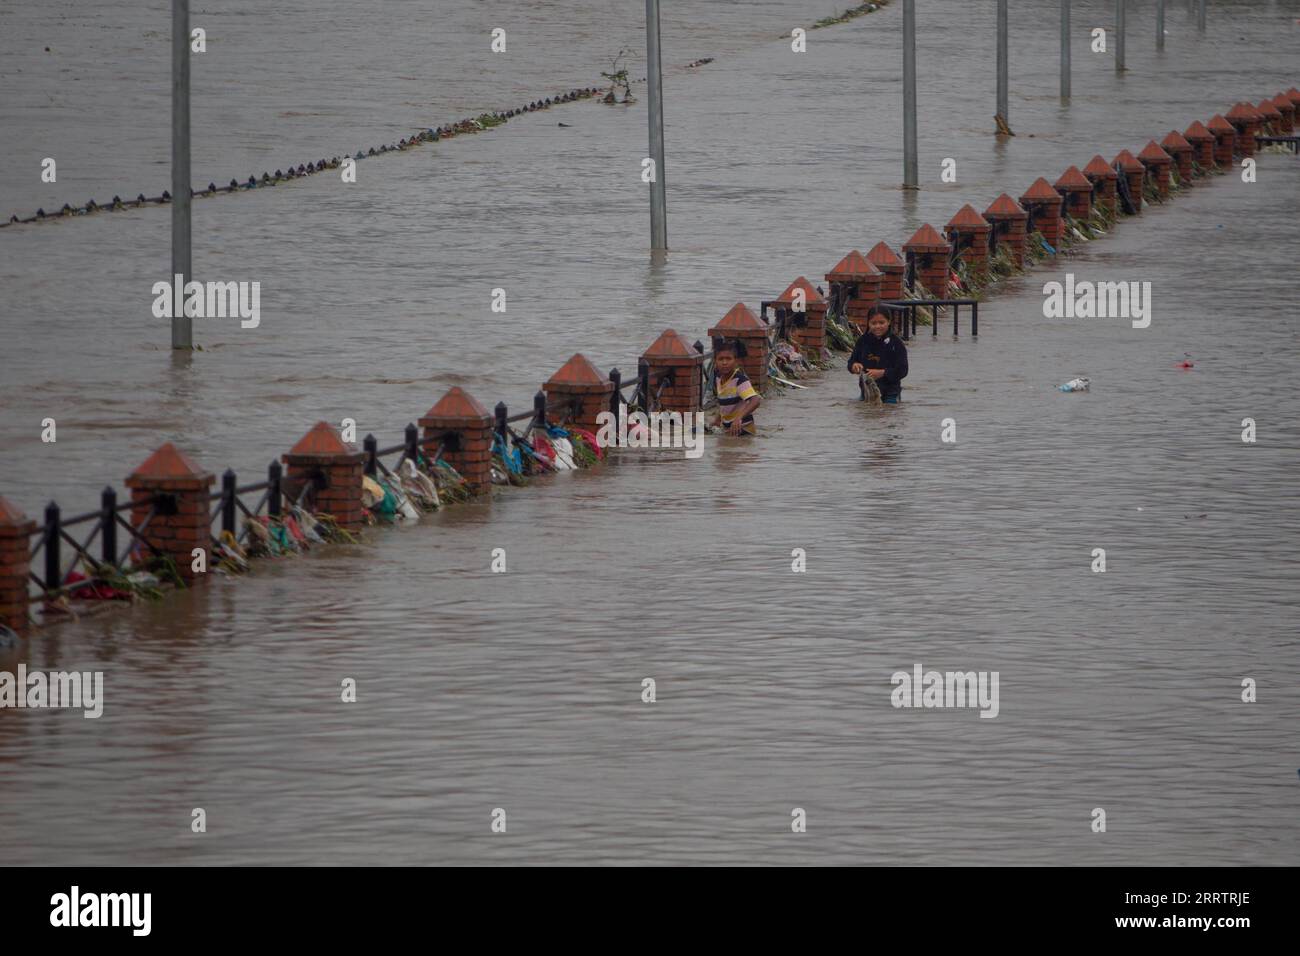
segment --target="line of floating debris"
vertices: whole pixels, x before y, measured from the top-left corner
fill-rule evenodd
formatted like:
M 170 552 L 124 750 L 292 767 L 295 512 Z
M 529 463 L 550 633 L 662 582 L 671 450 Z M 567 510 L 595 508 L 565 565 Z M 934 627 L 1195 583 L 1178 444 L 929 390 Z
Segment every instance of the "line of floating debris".
M 513 117 L 564 103 L 590 98 L 601 93 L 598 88 L 588 87 L 533 102 L 521 107 L 500 112 L 486 113 L 437 128 L 429 128 L 395 143 L 358 151 L 350 158 L 358 160 L 403 150 L 465 134 L 477 133 L 503 124 Z M 259 177 L 251 175 L 244 181 L 231 179 L 228 185 L 220 186 L 211 181 L 205 190 L 191 190 L 191 197 L 200 198 L 272 186 L 340 167 L 346 157 L 334 157 L 264 173 Z M 105 211 L 116 211 L 170 203 L 172 198 L 169 191 L 164 190 L 160 196 L 148 198 L 142 193 L 133 200 L 124 200 L 118 195 L 113 196 L 111 202 L 101 204 L 92 199 L 82 206 L 63 205 L 57 212 L 46 212 L 42 207 L 25 219 L 13 214 L 7 222 L 0 222 L 0 228 L 12 225 L 51 221 Z

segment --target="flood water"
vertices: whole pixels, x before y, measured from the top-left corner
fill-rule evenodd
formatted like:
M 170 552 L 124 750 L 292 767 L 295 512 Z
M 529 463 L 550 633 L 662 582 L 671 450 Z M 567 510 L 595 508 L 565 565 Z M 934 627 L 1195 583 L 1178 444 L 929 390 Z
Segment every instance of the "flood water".
M 0 666 L 104 671 L 105 714 L 0 710 L 0 846 L 6 863 L 494 863 L 1295 864 L 1300 850 L 1297 427 L 1295 282 L 1300 160 L 1266 153 L 1249 185 L 1234 170 L 995 290 L 980 310 L 980 336 L 920 336 L 900 407 L 863 408 L 847 373 L 764 402 L 755 440 L 710 439 L 702 459 L 624 449 L 608 467 L 546 479 L 394 529 L 147 605 L 46 630 L 0 658 Z M 199 278 L 261 281 L 261 327 L 195 319 L 198 354 L 176 361 L 149 289 L 169 272 L 169 210 L 147 209 L 1 230 L 0 494 L 34 516 L 50 498 L 79 513 L 167 439 L 209 468 L 254 480 L 315 421 L 350 418 L 389 445 L 452 384 L 517 411 L 574 351 L 627 372 L 665 326 L 697 339 L 739 299 L 754 308 L 802 273 L 817 281 L 847 250 L 891 242 L 1032 183 L 1294 85 L 1300 3 L 1212 3 L 1210 33 L 1199 38 L 1183 3 L 1169 2 L 1167 49 L 1153 50 L 1153 3 L 1130 3 L 1127 75 L 1087 45 L 1112 5 L 1075 0 L 1073 102 L 1058 101 L 1056 5 L 1012 0 L 1012 140 L 995 140 L 992 9 L 956 2 L 918 4 L 921 192 L 900 192 L 900 5 L 812 33 L 802 56 L 778 37 L 832 10 L 790 2 L 663 4 L 670 256 L 657 266 L 647 253 L 646 107 L 579 102 L 514 119 L 499 129 L 360 163 L 356 185 L 331 172 L 267 190 L 194 202 L 194 268 Z M 194 65 L 195 182 L 223 181 L 395 140 L 420 128 L 594 84 L 621 46 L 643 76 L 643 3 L 343 4 L 330 1 L 265 10 L 247 2 L 192 16 L 211 38 Z M 168 189 L 168 4 L 58 2 L 0 7 L 0 119 L 11 167 L 0 183 L 0 215 Z M 1155 313 L 1147 330 L 1120 319 L 1044 319 L 1042 285 L 1069 272 L 1080 280 L 1151 281 Z M 890 674 L 928 669 L 1000 672 L 1000 714 L 892 708 Z M 1093 381 L 1086 395 L 1054 390 L 1078 374 Z M 43 156 L 58 158 L 58 183 L 39 182 Z M 489 52 L 492 27 L 508 30 L 508 54 Z M 489 573 L 492 548 L 507 549 L 508 573 Z M 957 159 L 958 183 L 940 184 L 940 161 Z M 807 809 L 808 833 L 790 833 L 793 807 Z M 490 312 L 494 287 L 507 289 L 508 313 Z M 342 679 L 357 680 L 357 703 L 339 702 Z M 57 419 L 58 442 L 40 442 L 43 418 Z M 1240 701 L 1244 677 L 1258 681 L 1258 703 Z M 791 573 L 791 549 L 807 551 L 807 573 Z M 507 810 L 508 833 L 490 832 L 494 808 Z M 194 807 L 206 809 L 207 834 L 189 830 Z M 956 420 L 957 443 L 940 442 L 942 419 Z M 1241 442 L 1244 417 L 1257 420 L 1258 442 Z M 1090 832 L 1095 807 L 1107 810 L 1107 833 Z M 1107 573 L 1090 571 L 1096 547 L 1107 550 Z

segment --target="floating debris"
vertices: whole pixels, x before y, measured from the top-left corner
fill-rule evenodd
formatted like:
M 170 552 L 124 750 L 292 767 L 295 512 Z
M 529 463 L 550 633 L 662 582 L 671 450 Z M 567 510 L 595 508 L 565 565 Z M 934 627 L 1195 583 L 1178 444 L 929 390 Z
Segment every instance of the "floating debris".
M 599 95 L 600 90 L 594 87 L 576 89 L 556 97 L 537 101 L 525 107 L 507 111 L 483 113 L 474 118 L 461 120 L 439 129 L 427 128 L 397 143 L 356 151 L 352 158 L 357 161 L 391 152 L 406 150 L 426 142 L 436 142 L 458 135 L 476 133 L 503 125 L 511 117 L 530 111 L 548 108 L 554 104 L 590 98 Z M 7 221 L 0 221 L 0 228 L 104 211 L 117 211 L 153 203 L 164 204 L 171 202 L 171 194 L 165 190 L 160 197 L 148 199 L 141 192 L 134 203 L 125 203 L 115 196 L 112 205 L 100 205 L 91 200 L 83 206 L 64 205 L 56 215 L 47 214 L 42 207 L 25 219 L 13 214 Z M 336 156 L 328 160 L 322 158 L 314 163 L 290 165 L 283 170 L 277 169 L 273 175 L 265 172 L 260 176 L 260 185 L 269 186 L 339 168 L 344 160 Z M 205 190 L 197 192 L 191 188 L 191 197 L 206 198 L 220 194 L 237 192 L 241 189 L 237 180 L 232 179 L 229 186 L 218 187 L 211 181 Z M 245 191 L 258 187 L 259 178 L 251 174 L 243 187 Z
M 863 3 L 856 7 L 851 8 L 836 16 L 825 17 L 815 22 L 812 29 L 816 29 L 844 23 L 864 15 L 874 12 L 887 4 L 890 0 L 874 0 L 874 2 Z

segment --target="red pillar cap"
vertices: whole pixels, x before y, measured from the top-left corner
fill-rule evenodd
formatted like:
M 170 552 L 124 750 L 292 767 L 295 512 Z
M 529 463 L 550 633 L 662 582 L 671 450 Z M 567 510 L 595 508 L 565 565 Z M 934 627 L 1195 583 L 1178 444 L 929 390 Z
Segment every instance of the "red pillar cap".
M 343 441 L 337 429 L 328 422 L 318 420 L 289 451 L 289 455 L 320 456 L 349 455 L 356 450 Z
M 1039 177 L 1020 198 L 1021 204 L 1040 202 L 1057 202 L 1061 201 L 1061 196 L 1045 178 Z
M 704 357 L 702 353 L 698 352 L 674 329 L 666 329 L 641 356 L 648 360 L 681 360 L 686 359 L 702 361 Z
M 853 282 L 880 275 L 880 270 L 857 250 L 852 250 L 825 275 L 826 280 L 836 282 Z
M 478 424 L 491 421 L 492 416 L 468 393 L 458 386 L 452 386 L 421 419 L 421 423 L 429 419 L 438 419 L 442 421 L 457 421 Z
M 945 226 L 945 230 L 972 231 L 977 231 L 991 228 L 990 224 L 969 204 L 965 204 L 960 209 Z
M 1093 157 L 1083 169 L 1084 176 L 1092 176 L 1111 179 L 1118 179 L 1118 172 L 1099 154 Z
M 765 331 L 765 328 L 752 310 L 742 303 L 738 302 L 730 309 L 719 323 L 709 332 L 718 331 L 731 333 L 740 332 Z
M 982 213 L 986 219 L 995 218 L 1027 218 L 1028 214 L 1018 202 L 1007 194 L 1003 193 Z
M 1172 163 L 1173 158 L 1153 140 L 1142 149 L 1138 155 L 1140 161 L 1157 164 L 1167 164 Z
M 213 481 L 213 476 L 201 468 L 170 442 L 165 442 L 128 476 L 126 483 L 129 488 L 141 482 L 153 482 L 192 479 L 209 482 Z
M 1058 190 L 1092 190 L 1092 183 L 1076 166 L 1070 166 L 1058 179 L 1054 185 Z
M 1115 158 L 1115 163 L 1119 165 L 1125 172 L 1142 172 L 1146 170 L 1141 162 L 1129 150 L 1122 150 Z
M 16 506 L 0 495 L 0 527 L 9 528 L 16 528 L 34 524 L 34 522 L 25 515 Z
M 925 253 L 948 252 L 949 244 L 930 224 L 926 223 L 921 226 L 903 246 L 904 252 L 918 252 Z
M 819 303 L 823 301 L 823 297 L 805 276 L 800 276 L 787 287 L 775 301 L 778 304 L 787 305 L 793 302 L 795 290 L 800 289 L 804 291 L 806 303 Z
M 580 353 L 575 353 L 563 366 L 546 381 L 545 387 L 561 386 L 576 387 L 613 386 L 610 382 L 601 375 L 587 358 Z
M 880 241 L 865 255 L 868 261 L 882 270 L 889 269 L 896 269 L 900 270 L 905 267 L 902 260 L 884 241 Z

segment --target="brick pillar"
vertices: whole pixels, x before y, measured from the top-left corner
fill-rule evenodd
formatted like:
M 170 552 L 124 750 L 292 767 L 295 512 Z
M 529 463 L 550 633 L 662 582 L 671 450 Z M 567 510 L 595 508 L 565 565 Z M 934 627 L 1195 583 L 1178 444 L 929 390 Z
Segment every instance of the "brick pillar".
M 296 500 L 304 485 L 319 476 L 324 486 L 316 488 L 313 511 L 331 516 L 342 530 L 357 531 L 363 526 L 362 482 L 365 454 L 343 441 L 336 428 L 324 421 L 319 421 L 281 458 L 286 467 L 281 483 L 289 502 Z M 309 494 L 307 502 L 314 501 Z
M 857 250 L 853 250 L 838 263 L 825 276 L 833 297 L 841 292 L 844 296 L 844 317 L 860 332 L 865 330 L 867 315 L 870 309 L 881 301 L 881 285 L 884 274 Z
M 789 285 L 774 302 L 778 319 L 784 320 L 794 343 L 802 349 L 820 351 L 826 342 L 825 321 L 828 305 L 827 301 L 805 277 L 800 276 Z M 803 291 L 804 310 L 801 314 L 793 308 L 797 289 Z
M 947 297 L 948 287 L 948 258 L 951 248 L 948 242 L 928 223 L 922 225 L 902 247 L 904 252 L 915 265 L 914 274 L 932 298 L 942 299 Z
M 1065 213 L 1077 220 L 1086 220 L 1091 216 L 1093 184 L 1076 166 L 1070 166 L 1054 184 L 1054 188 L 1063 198 Z
M 958 213 L 945 225 L 945 232 L 961 250 L 959 256 L 967 265 L 968 275 L 972 278 L 982 279 L 987 274 L 989 262 L 989 238 L 992 227 L 970 204 L 962 206 Z
M 744 343 L 748 353 L 746 357 L 739 359 L 739 364 L 756 388 L 761 391 L 767 386 L 768 378 L 769 346 L 766 327 L 744 303 L 736 303 L 718 324 L 708 330 L 709 337 L 717 338 L 738 339 Z
M 1063 222 L 1061 218 L 1062 197 L 1045 178 L 1039 177 L 1020 198 L 1020 204 L 1029 214 L 1029 231 L 1040 231 L 1045 240 L 1055 249 L 1059 244 L 1063 230 Z
M 1216 165 L 1221 168 L 1228 168 L 1232 166 L 1232 159 L 1236 149 L 1236 131 L 1234 126 L 1223 117 L 1217 113 L 1206 125 L 1209 132 L 1215 137 L 1214 152 L 1214 160 Z
M 702 409 L 703 395 L 703 372 L 704 354 L 696 351 L 679 333 L 672 329 L 666 329 L 642 355 L 650 369 L 652 383 L 662 380 L 660 376 L 664 374 L 672 374 L 672 384 L 665 387 L 659 394 L 659 410 L 684 412 L 694 412 Z
M 1254 138 L 1258 132 L 1262 119 L 1258 111 L 1250 104 L 1242 102 L 1235 105 L 1226 115 L 1227 121 L 1233 126 L 1236 133 L 1235 152 L 1244 157 L 1250 157 L 1255 155 L 1257 145 Z
M 1146 167 L 1129 150 L 1122 150 L 1116 157 L 1114 163 L 1121 174 L 1125 176 L 1131 198 L 1135 207 L 1135 213 L 1140 213 L 1143 205 L 1142 187 L 1146 174 Z
M 440 440 L 443 445 L 442 458 L 460 474 L 475 493 L 481 493 L 491 487 L 491 460 L 493 437 L 493 418 L 475 399 L 458 386 L 453 386 L 418 420 L 425 442 L 425 455 L 431 455 Z
M 1118 212 L 1117 184 L 1119 175 L 1116 170 L 1099 155 L 1095 155 L 1081 172 L 1093 185 L 1093 203 L 1110 213 L 1113 217 Z
M 866 254 L 866 259 L 882 273 L 879 295 L 881 301 L 902 300 L 902 286 L 905 263 L 885 242 L 880 241 Z
M 36 528 L 36 522 L 28 518 L 4 498 L 0 496 L 0 623 L 21 634 L 28 626 L 28 586 L 30 539 Z
M 1256 111 L 1261 115 L 1261 123 L 1260 132 L 1266 135 L 1280 135 L 1282 131 L 1283 119 L 1282 114 L 1273 103 L 1271 99 L 1266 99 L 1255 105 Z
M 1159 195 L 1163 198 L 1167 197 L 1171 186 L 1171 170 L 1173 163 L 1173 158 L 1152 139 L 1138 154 L 1139 160 L 1147 170 L 1147 174 L 1155 184 Z
M 1010 249 L 1013 260 L 1018 267 L 1023 267 L 1027 234 L 1028 213 L 1012 198 L 1004 192 L 984 211 L 983 216 L 992 226 L 991 237 L 991 251 L 996 252 L 999 245 L 1004 245 Z
M 1289 99 L 1295 108 L 1297 120 L 1300 120 L 1300 91 L 1293 87 L 1279 95 Z
M 140 530 L 151 508 L 154 513 L 141 535 L 154 549 L 173 559 L 182 578 L 188 583 L 207 576 L 192 571 L 193 549 L 202 548 L 210 554 L 207 563 L 211 564 L 210 490 L 215 481 L 213 474 L 204 471 L 168 441 L 162 445 L 125 479 L 132 498 L 131 521 L 133 527 Z M 166 497 L 163 501 L 152 505 L 149 500 L 158 494 Z M 146 560 L 154 553 L 148 549 L 141 551 L 141 560 Z
M 1213 166 L 1215 161 L 1214 156 L 1215 136 L 1199 121 L 1195 121 L 1183 132 L 1183 137 L 1191 145 L 1193 152 L 1193 159 L 1202 169 L 1209 171 Z
M 602 376 L 582 354 L 577 353 L 549 378 L 543 386 L 549 404 L 573 404 L 570 420 L 576 426 L 594 432 L 598 431 L 597 417 L 601 411 L 609 411 L 613 383 Z
M 1181 134 L 1176 131 L 1170 131 L 1162 140 L 1160 144 L 1161 148 L 1172 157 L 1180 179 L 1184 185 L 1189 185 L 1192 177 L 1192 167 L 1194 155 L 1194 149 L 1190 142 Z
M 1289 136 L 1294 134 L 1295 122 L 1295 103 L 1285 94 L 1279 94 L 1271 100 L 1272 105 L 1279 112 L 1280 118 L 1279 127 L 1281 134 Z

